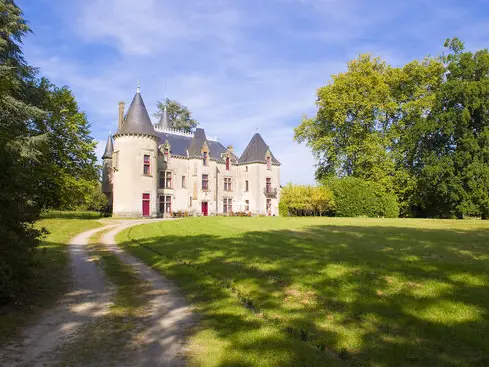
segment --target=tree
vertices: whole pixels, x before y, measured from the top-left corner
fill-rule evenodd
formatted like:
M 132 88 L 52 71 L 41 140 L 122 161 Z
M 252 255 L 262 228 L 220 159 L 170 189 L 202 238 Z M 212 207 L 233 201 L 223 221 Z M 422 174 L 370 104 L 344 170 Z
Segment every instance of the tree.
M 0 305 L 16 300 L 25 289 L 29 280 L 34 274 L 33 270 L 35 265 L 34 250 L 38 243 L 39 231 L 33 228 L 33 223 L 39 216 L 40 208 L 38 204 L 39 195 L 37 191 L 39 187 L 38 175 L 38 164 L 46 144 L 46 136 L 37 134 L 30 129 L 32 120 L 41 117 L 43 112 L 29 103 L 25 98 L 27 81 L 34 79 L 34 70 L 25 62 L 20 47 L 22 37 L 30 31 L 20 9 L 10 0 L 0 0 L 0 173 Z
M 85 114 L 79 110 L 78 104 L 70 89 L 65 86 L 60 88 L 55 86 L 44 77 L 30 84 L 30 100 L 47 113 L 33 121 L 33 129 L 39 133 L 47 135 L 49 149 L 42 164 L 43 168 L 42 180 L 43 184 L 40 188 L 43 192 L 43 208 L 74 209 L 87 203 L 86 193 L 91 191 L 91 187 L 98 181 L 98 170 L 95 153 L 96 141 L 90 136 L 90 125 Z
M 394 68 L 377 58 L 373 58 L 369 55 L 362 55 L 350 62 L 346 72 L 332 76 L 331 82 L 318 90 L 317 100 L 318 112 L 314 118 L 304 118 L 302 122 L 295 130 L 295 139 L 310 146 L 317 161 L 316 178 L 352 176 L 380 184 L 384 191 L 398 194 L 402 213 L 408 215 L 413 205 L 418 182 L 415 175 L 414 167 L 419 146 L 419 125 L 424 123 L 434 104 L 436 91 L 443 80 L 444 66 L 438 59 L 427 58 L 420 62 L 415 60 L 401 68 Z
M 186 131 L 190 131 L 196 128 L 198 124 L 196 120 L 192 118 L 190 110 L 185 106 L 174 100 L 169 100 L 171 99 L 167 98 L 161 102 L 157 102 L 158 111 L 153 115 L 160 120 L 163 115 L 165 107 L 167 108 L 167 112 L 169 120 L 171 124 L 172 128 Z
M 486 49 L 475 52 L 464 52 L 464 45 L 458 38 L 448 39 L 445 45 L 448 49 L 448 53 L 442 57 L 446 70 L 446 80 L 437 92 L 435 104 L 425 126 L 421 130 L 420 149 L 416 159 L 418 163 L 418 175 L 423 188 L 419 193 L 421 206 L 426 215 L 444 217 L 481 216 L 486 219 L 489 214 L 489 111 L 487 107 L 489 103 L 489 51 Z

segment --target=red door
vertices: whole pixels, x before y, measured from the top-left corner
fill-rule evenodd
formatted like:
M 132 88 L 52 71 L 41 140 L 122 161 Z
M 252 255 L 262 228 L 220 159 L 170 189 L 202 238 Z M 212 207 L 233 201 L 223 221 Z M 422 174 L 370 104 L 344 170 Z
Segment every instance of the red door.
M 201 205 L 201 209 L 202 213 L 204 216 L 208 216 L 208 202 L 202 202 Z
M 149 216 L 150 214 L 150 194 L 143 194 L 142 197 L 142 212 L 143 216 Z

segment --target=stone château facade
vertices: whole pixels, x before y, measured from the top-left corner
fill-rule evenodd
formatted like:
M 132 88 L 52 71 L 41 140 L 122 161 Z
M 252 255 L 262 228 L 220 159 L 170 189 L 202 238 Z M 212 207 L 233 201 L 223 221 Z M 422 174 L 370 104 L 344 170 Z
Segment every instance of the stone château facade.
M 235 212 L 246 212 L 254 214 L 277 215 L 280 191 L 280 164 L 259 133 L 255 134 L 239 158 L 231 146 L 225 147 L 216 139 L 208 137 L 202 128 L 198 128 L 192 133 L 173 129 L 165 111 L 159 123 L 153 126 L 138 89 L 124 117 L 124 102 L 119 103 L 119 120 L 118 129 L 113 137 L 109 136 L 103 157 L 103 182 L 102 189 L 112 205 L 114 216 L 133 217 L 143 217 L 170 216 L 172 212 L 179 211 L 187 212 L 191 215 L 231 214 Z

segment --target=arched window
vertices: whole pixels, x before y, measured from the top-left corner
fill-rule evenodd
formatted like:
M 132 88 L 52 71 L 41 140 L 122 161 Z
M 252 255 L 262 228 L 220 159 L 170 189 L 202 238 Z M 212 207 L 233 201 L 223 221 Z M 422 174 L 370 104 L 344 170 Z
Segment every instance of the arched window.
M 230 159 L 228 156 L 226 159 L 226 170 L 230 170 Z

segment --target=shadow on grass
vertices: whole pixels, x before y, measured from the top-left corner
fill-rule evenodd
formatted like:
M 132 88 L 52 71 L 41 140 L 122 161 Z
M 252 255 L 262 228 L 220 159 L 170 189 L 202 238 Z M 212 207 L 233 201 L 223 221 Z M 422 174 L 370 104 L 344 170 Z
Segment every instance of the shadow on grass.
M 374 227 L 319 225 L 293 230 L 236 232 L 230 238 L 213 235 L 165 235 L 163 226 L 160 236 L 138 238 L 129 231 L 129 237 L 138 241 L 127 241 L 121 244 L 177 282 L 192 303 L 196 303 L 204 316 L 200 332 L 206 328 L 227 346 L 221 365 L 253 365 L 249 358 L 269 358 L 273 365 L 325 365 L 325 361 L 361 365 L 489 365 L 489 287 L 489 232 L 482 230 L 444 230 L 395 227 Z M 267 326 L 280 329 L 281 333 L 266 333 Z

